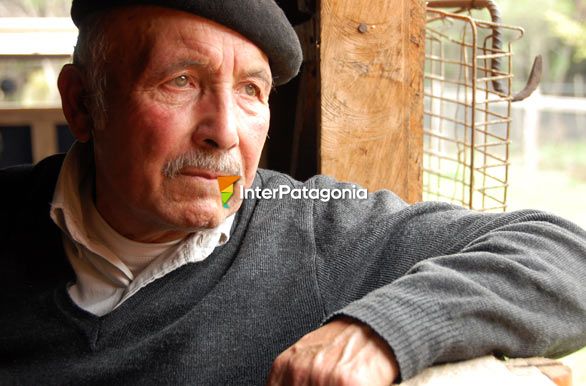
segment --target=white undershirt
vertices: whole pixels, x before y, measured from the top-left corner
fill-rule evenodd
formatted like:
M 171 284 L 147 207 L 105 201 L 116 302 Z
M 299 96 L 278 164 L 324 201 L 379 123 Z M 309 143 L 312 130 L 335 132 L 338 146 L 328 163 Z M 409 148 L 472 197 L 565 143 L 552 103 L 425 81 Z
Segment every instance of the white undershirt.
M 77 281 L 68 287 L 69 296 L 82 309 L 99 316 L 107 314 L 148 284 L 185 264 L 198 262 L 207 258 L 217 246 L 225 244 L 229 240 L 234 214 L 216 228 L 195 232 L 185 238 L 165 243 L 142 243 L 131 240 L 121 235 L 106 222 L 95 207 L 92 200 L 93 180 L 87 144 L 75 143 L 66 156 L 61 170 L 52 201 L 51 217 L 64 233 L 63 241 L 67 256 L 75 272 Z
M 142 243 L 131 240 L 121 235 L 116 231 L 105 221 L 96 208 L 92 200 L 87 200 L 88 229 L 93 231 L 96 239 L 109 247 L 112 252 L 129 268 L 134 277 L 138 276 L 153 260 L 164 253 L 175 249 L 182 240 L 180 239 L 165 243 Z

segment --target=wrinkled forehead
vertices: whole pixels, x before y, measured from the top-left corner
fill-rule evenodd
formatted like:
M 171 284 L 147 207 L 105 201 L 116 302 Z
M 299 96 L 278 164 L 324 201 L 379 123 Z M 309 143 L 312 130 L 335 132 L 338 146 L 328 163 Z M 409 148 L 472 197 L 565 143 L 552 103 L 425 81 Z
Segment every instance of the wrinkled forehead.
M 102 16 L 108 21 L 103 26 L 101 31 L 109 45 L 108 62 L 109 72 L 119 72 L 125 69 L 129 71 L 125 76 L 133 78 L 143 72 L 144 68 L 155 61 L 159 62 L 172 61 L 196 61 L 205 66 L 221 66 L 225 59 L 240 60 L 241 65 L 246 62 L 255 67 L 265 67 L 269 79 L 271 75 L 268 56 L 258 46 L 239 33 L 227 27 L 208 19 L 184 12 L 153 6 L 126 6 L 110 10 Z

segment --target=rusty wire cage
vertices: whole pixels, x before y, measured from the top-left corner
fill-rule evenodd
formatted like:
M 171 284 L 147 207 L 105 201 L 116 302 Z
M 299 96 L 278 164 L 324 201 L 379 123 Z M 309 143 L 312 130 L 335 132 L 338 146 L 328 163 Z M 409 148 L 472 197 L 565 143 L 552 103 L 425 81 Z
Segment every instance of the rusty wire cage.
M 508 173 L 511 121 L 511 103 L 529 95 L 539 82 L 538 75 L 533 72 L 540 72 L 540 57 L 538 62 L 539 71 L 533 70 L 529 82 L 525 89 L 516 95 L 512 95 L 512 59 L 511 42 L 522 37 L 523 28 L 501 24 L 498 10 L 492 1 L 441 1 L 427 2 L 426 39 L 426 53 L 424 83 L 424 146 L 423 169 L 423 196 L 425 200 L 438 200 L 451 202 L 477 210 L 488 211 L 505 211 L 507 206 Z M 479 20 L 471 17 L 472 8 L 486 10 L 493 21 Z M 455 11 L 448 12 L 446 8 L 455 8 Z

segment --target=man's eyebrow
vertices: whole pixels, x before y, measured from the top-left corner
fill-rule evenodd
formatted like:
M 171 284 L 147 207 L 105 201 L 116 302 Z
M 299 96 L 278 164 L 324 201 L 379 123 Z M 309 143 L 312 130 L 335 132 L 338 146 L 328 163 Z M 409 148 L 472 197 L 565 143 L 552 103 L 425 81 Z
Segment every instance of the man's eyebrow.
M 178 62 L 173 63 L 163 68 L 159 71 L 157 71 L 157 75 L 161 77 L 177 71 L 182 70 L 188 68 L 199 68 L 207 66 L 203 61 L 194 60 L 190 59 L 185 59 L 187 60 L 182 60 Z
M 272 90 L 273 86 L 273 80 L 269 75 L 266 70 L 262 69 L 258 69 L 260 70 L 253 70 L 245 72 L 244 75 L 245 78 L 254 78 L 259 80 L 264 83 L 266 87 L 268 90 Z

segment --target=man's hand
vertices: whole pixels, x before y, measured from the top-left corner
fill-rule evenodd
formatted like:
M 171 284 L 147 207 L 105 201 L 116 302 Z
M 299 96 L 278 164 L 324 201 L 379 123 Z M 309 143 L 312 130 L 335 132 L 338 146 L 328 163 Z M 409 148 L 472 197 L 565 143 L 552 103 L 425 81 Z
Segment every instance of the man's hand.
M 392 352 L 384 341 L 366 325 L 349 318 L 336 320 L 306 335 L 276 358 L 269 375 L 268 386 L 300 385 L 334 385 L 339 386 L 348 385 L 389 386 L 398 376 L 398 366 Z

